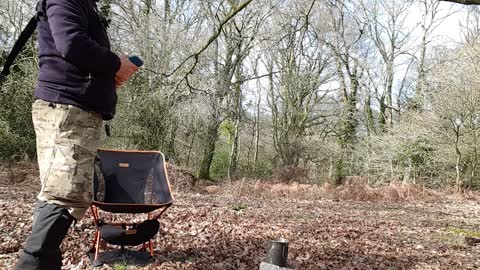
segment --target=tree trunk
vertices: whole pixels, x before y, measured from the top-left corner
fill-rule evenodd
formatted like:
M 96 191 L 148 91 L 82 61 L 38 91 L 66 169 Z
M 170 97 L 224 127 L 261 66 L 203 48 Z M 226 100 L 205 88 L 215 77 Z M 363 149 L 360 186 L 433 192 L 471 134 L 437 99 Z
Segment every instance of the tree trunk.
M 456 188 L 458 192 L 460 192 L 462 187 L 461 177 L 460 166 L 461 159 L 461 155 L 457 148 L 457 156 L 455 168 L 456 170 Z
M 228 171 L 228 179 L 235 178 L 237 168 L 238 158 L 239 133 L 239 128 L 241 120 L 242 105 L 241 92 L 241 84 L 237 83 L 235 86 L 234 100 L 235 106 L 235 116 L 234 114 L 235 120 L 234 129 L 232 141 L 232 146 L 230 155 L 230 159 Z M 241 68 L 237 68 L 236 71 L 237 75 L 237 79 L 240 80 L 242 76 L 240 69 Z
M 256 171 L 256 167 L 258 159 L 259 145 L 260 122 L 260 110 L 261 96 L 259 92 L 258 100 L 256 106 L 255 125 L 254 124 L 255 140 L 254 154 L 253 161 L 253 173 L 257 172 Z
M 380 98 L 379 102 L 380 106 L 379 113 L 379 121 L 378 119 L 379 124 L 380 132 L 384 133 L 386 129 L 387 117 L 387 108 L 385 102 L 385 97 L 384 95 Z
M 150 14 L 152 10 L 152 0 L 146 0 L 144 1 L 145 7 L 144 12 L 146 16 L 150 15 Z
M 329 159 L 329 174 L 328 172 L 329 179 L 333 179 L 334 175 L 334 158 L 331 156 Z
M 386 117 L 387 115 L 387 122 L 389 128 L 393 127 L 394 110 L 393 109 L 393 87 L 394 73 L 393 64 L 393 60 L 392 58 L 392 62 L 388 64 L 387 71 L 387 94 L 386 98 L 387 112 Z
M 357 103 L 358 81 L 356 75 L 352 74 L 350 78 L 351 83 L 350 88 L 350 93 L 344 96 L 344 106 L 345 106 L 340 133 L 340 146 L 344 149 L 353 144 L 356 138 L 356 134 L 357 120 L 355 116 L 356 109 Z
M 165 24 L 171 24 L 172 20 L 171 13 L 171 8 L 170 1 L 172 0 L 164 0 L 164 18 Z
M 470 182 L 472 182 L 475 180 L 476 176 L 477 167 L 478 159 L 478 155 L 477 144 L 478 140 L 477 136 L 477 132 L 475 129 L 473 132 L 473 154 L 471 178 Z
M 207 127 L 207 136 L 205 141 L 205 145 L 204 149 L 203 158 L 200 164 L 199 172 L 199 176 L 197 176 L 201 179 L 211 179 L 210 172 L 210 168 L 212 163 L 215 150 L 216 142 L 218 138 L 218 126 L 216 123 Z
M 462 175 L 460 165 L 462 157 L 462 154 L 459 148 L 460 136 L 460 125 L 455 124 L 454 128 L 455 138 L 454 147 L 455 145 L 455 150 L 457 157 L 455 166 L 456 172 L 456 182 L 455 180 L 456 187 L 458 192 L 460 192 L 462 188 L 462 184 L 461 175 Z
M 370 94 L 366 99 L 364 107 L 365 105 L 366 122 L 368 136 L 369 135 L 375 134 L 375 124 L 374 120 L 373 111 L 371 107 L 371 99 Z
M 426 83 L 425 60 L 426 55 L 427 37 L 427 33 L 424 25 L 422 25 L 423 33 L 421 45 L 420 50 L 420 55 L 418 67 L 417 83 L 415 91 L 415 95 L 414 100 L 413 109 L 417 110 L 421 110 L 423 108 L 424 102 L 424 95 Z
M 166 151 L 170 158 L 176 158 L 175 141 L 178 126 L 178 122 L 176 121 L 172 121 L 170 128 L 170 136 L 168 144 L 167 151 Z
M 191 140 L 189 146 L 187 157 L 186 166 L 189 167 L 191 155 L 193 148 L 196 136 L 197 130 L 195 129 L 192 135 Z
M 335 185 L 341 185 L 344 183 L 345 175 L 343 160 L 344 160 L 343 154 L 340 154 L 343 156 L 336 160 L 335 165 L 335 175 L 334 179 L 335 181 Z
M 237 168 L 238 159 L 238 155 L 239 135 L 239 127 L 240 121 L 238 118 L 235 122 L 234 128 L 234 132 L 232 140 L 232 146 L 230 155 L 230 159 L 228 171 L 228 179 L 230 180 L 235 177 Z

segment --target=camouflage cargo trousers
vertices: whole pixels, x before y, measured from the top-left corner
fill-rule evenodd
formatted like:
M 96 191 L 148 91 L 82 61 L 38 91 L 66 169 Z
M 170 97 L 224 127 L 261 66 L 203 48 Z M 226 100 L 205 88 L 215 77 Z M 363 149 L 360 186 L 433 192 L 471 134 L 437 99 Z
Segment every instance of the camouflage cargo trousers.
M 93 194 L 93 182 L 94 159 L 98 146 L 101 134 L 102 118 L 99 114 L 86 111 L 71 105 L 56 104 L 36 99 L 32 109 L 32 117 L 36 135 L 37 153 L 41 184 L 41 190 L 37 199 L 45 202 L 59 205 L 68 209 L 71 215 L 78 220 L 82 219 L 92 200 Z

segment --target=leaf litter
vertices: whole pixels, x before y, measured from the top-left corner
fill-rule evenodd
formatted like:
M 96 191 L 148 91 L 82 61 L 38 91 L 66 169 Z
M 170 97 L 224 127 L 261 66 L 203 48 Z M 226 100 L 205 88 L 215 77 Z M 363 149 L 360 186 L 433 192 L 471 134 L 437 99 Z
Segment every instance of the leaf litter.
M 161 219 L 161 230 L 155 239 L 155 262 L 145 267 L 127 266 L 127 269 L 257 269 L 266 256 L 268 241 L 282 236 L 289 240 L 289 262 L 296 269 L 480 269 L 480 246 L 469 239 L 480 231 L 479 204 L 477 200 L 467 200 L 459 202 L 408 202 L 356 201 L 325 199 L 298 199 L 283 197 L 269 197 L 238 195 L 233 192 L 214 193 L 192 192 L 175 192 L 175 203 Z M 13 269 L 23 243 L 30 232 L 32 208 L 39 185 L 32 180 L 13 184 L 0 183 L 0 269 Z M 94 232 L 93 220 L 89 212 L 69 233 L 62 246 L 64 254 L 64 269 L 91 269 L 86 252 L 90 247 Z M 116 269 L 113 265 L 106 265 L 99 269 Z

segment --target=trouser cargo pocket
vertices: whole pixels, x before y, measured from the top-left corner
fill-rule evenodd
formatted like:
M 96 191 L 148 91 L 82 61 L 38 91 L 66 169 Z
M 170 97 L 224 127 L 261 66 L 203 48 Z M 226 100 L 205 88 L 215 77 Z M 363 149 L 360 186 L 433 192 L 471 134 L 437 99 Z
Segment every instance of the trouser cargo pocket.
M 93 191 L 92 186 L 93 163 L 94 153 L 76 144 L 55 144 L 53 151 L 53 156 L 50 162 L 50 168 L 48 173 L 44 179 L 44 187 L 42 191 L 44 197 L 48 199 L 61 200 L 69 202 L 70 206 L 82 206 L 91 204 Z

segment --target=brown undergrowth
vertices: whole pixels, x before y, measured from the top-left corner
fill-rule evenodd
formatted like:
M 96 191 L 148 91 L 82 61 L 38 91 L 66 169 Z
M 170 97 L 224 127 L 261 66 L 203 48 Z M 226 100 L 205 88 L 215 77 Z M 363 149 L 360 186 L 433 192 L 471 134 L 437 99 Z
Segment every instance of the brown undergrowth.
M 377 187 L 373 187 L 367 184 L 353 183 L 346 184 L 339 186 L 335 186 L 328 183 L 320 184 L 302 184 L 294 182 L 288 184 L 284 183 L 273 183 L 268 181 L 256 180 L 243 180 L 227 182 L 216 185 L 212 185 L 208 183 L 201 183 L 195 190 L 208 193 L 217 193 L 226 195 L 231 194 L 235 194 L 235 196 L 250 196 L 273 199 L 276 198 L 285 198 L 311 200 L 315 200 L 324 199 L 354 201 L 391 202 L 412 201 L 435 202 L 458 202 L 467 200 L 480 201 L 480 194 L 475 191 L 466 191 L 459 193 L 454 188 L 432 189 L 413 184 L 393 183 Z
M 244 196 L 249 196 L 265 198 L 286 198 L 310 200 L 327 199 L 336 200 L 400 202 L 405 201 L 446 202 L 458 202 L 466 200 L 480 201 L 480 192 L 468 190 L 460 192 L 451 187 L 437 189 L 433 189 L 414 184 L 406 184 L 398 181 L 375 187 L 368 184 L 362 177 L 347 177 L 344 185 L 335 186 L 327 182 L 320 184 L 306 184 L 305 180 L 307 176 L 305 172 L 295 172 L 295 177 L 299 177 L 299 181 L 292 180 L 291 170 L 277 172 L 271 179 L 262 180 L 248 179 L 241 179 L 233 181 L 214 182 L 199 180 L 189 168 L 169 165 L 167 167 L 172 189 L 177 192 L 190 192 Z M 25 181 L 35 182 L 38 175 L 38 167 L 31 162 L 0 164 L 0 178 L 7 184 L 21 183 Z

